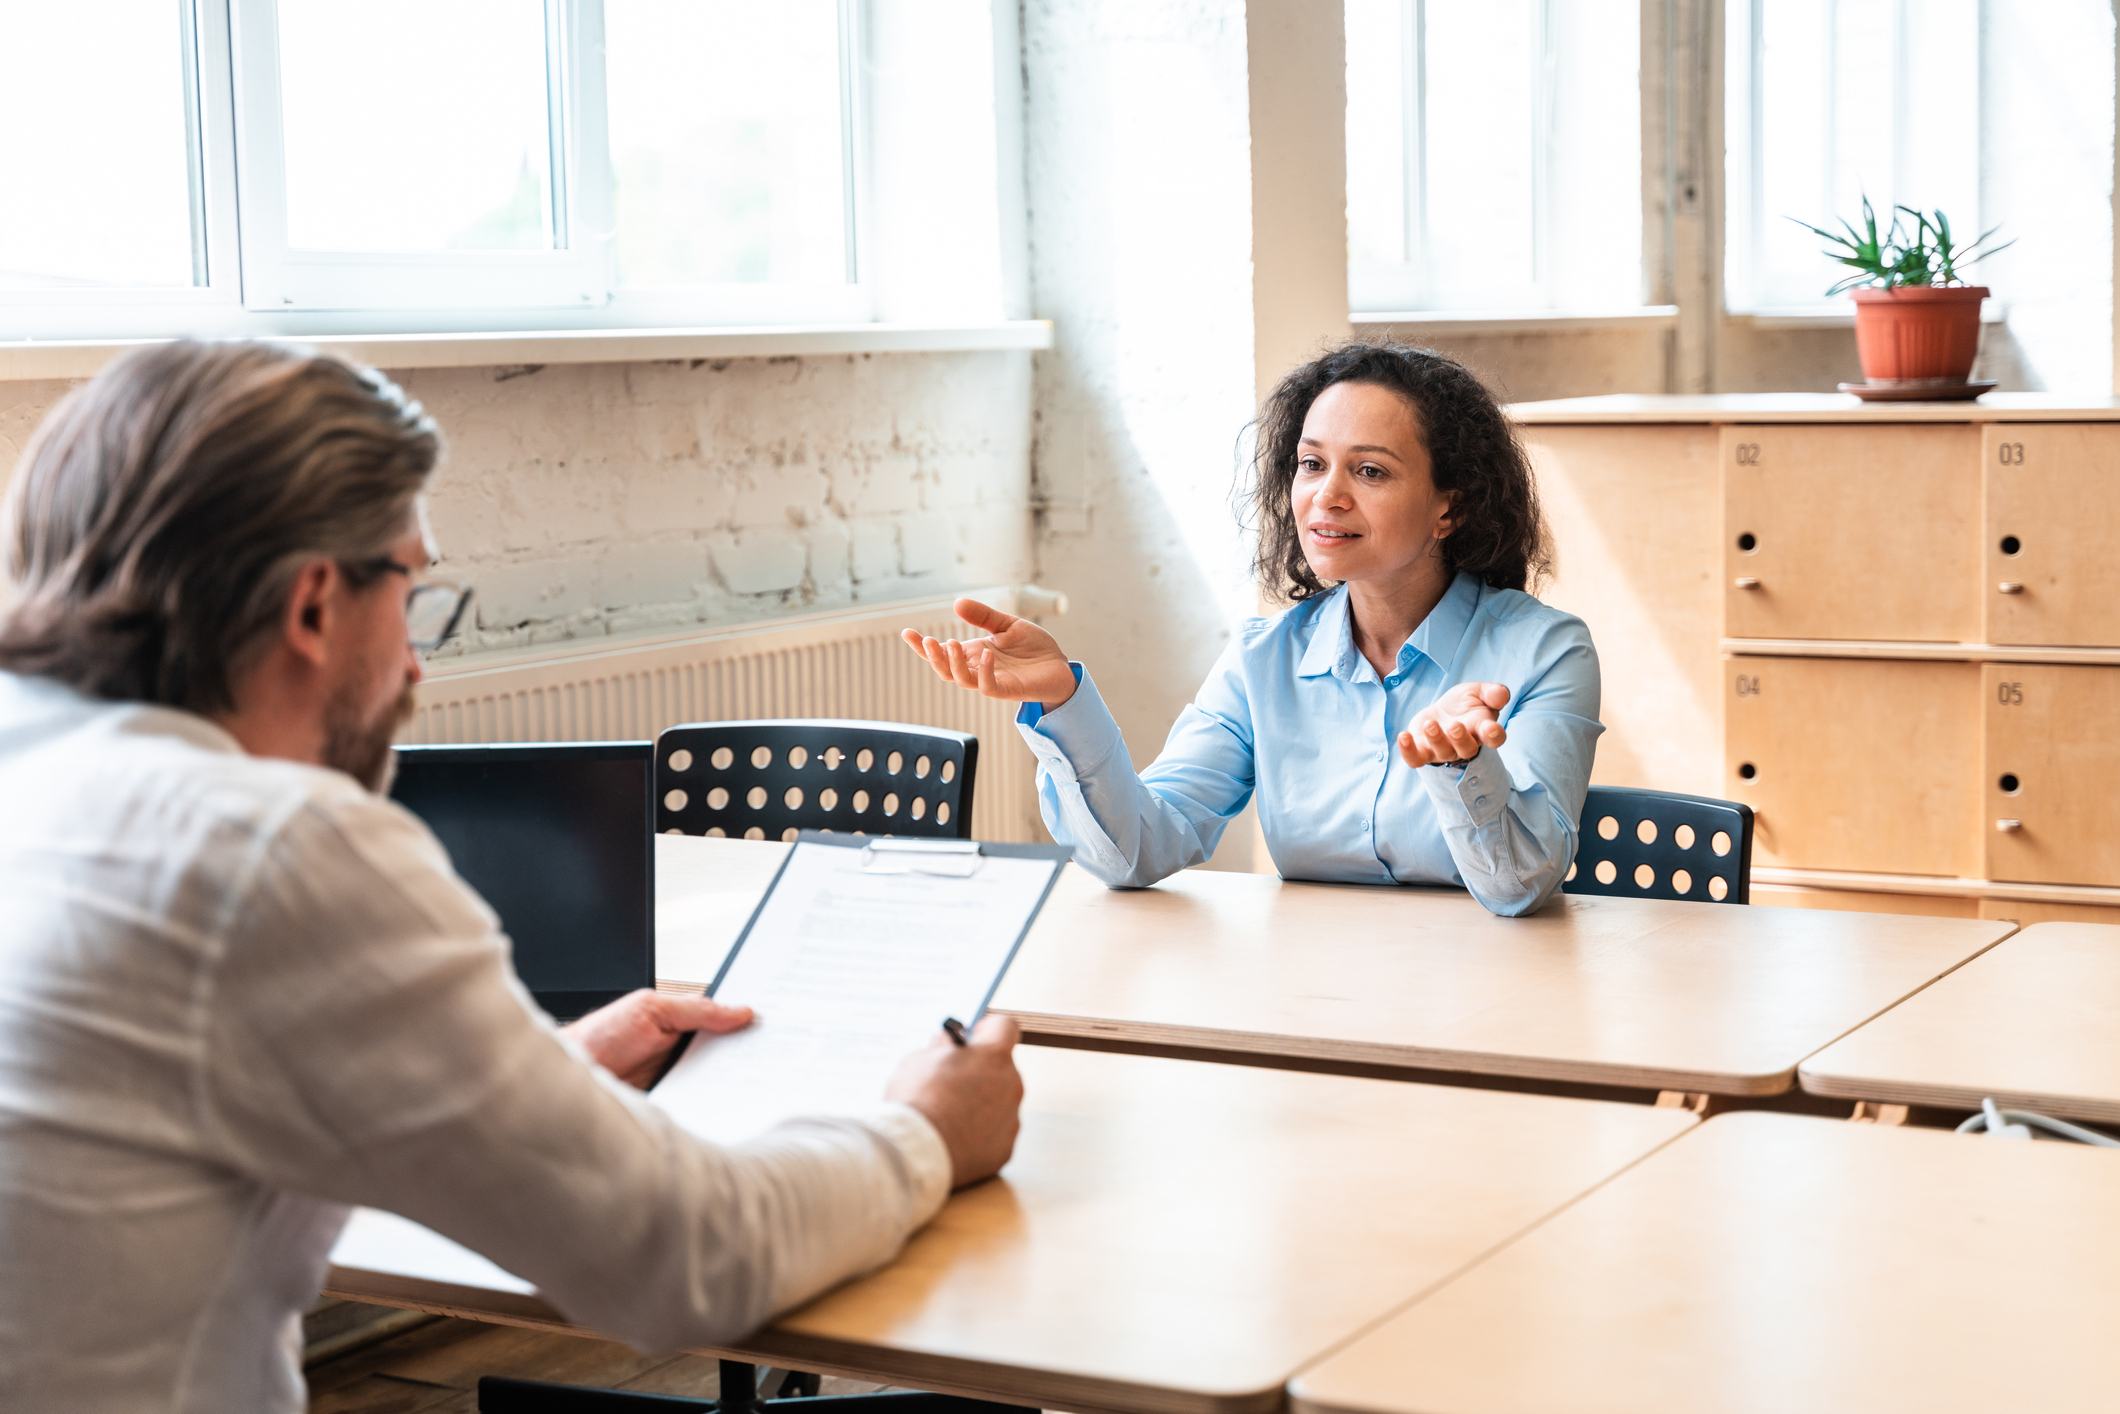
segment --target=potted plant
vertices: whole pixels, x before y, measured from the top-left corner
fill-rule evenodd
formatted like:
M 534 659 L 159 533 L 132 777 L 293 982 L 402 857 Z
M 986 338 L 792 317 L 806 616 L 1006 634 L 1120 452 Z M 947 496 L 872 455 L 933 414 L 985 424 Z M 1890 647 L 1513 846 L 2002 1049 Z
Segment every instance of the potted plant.
M 1889 227 L 1881 233 L 1871 201 L 1863 197 L 1861 230 L 1843 219 L 1840 233 L 1797 221 L 1827 242 L 1826 255 L 1856 271 L 1827 290 L 1828 295 L 1853 292 L 1858 355 L 1869 390 L 1975 393 L 1982 390 L 1968 381 L 1978 349 L 1981 305 L 1989 288 L 1963 284 L 1958 270 L 2011 244 L 1988 245 L 1998 228 L 1989 228 L 1967 247 L 1956 246 L 1947 217 L 1940 209 L 1928 214 L 1904 205 L 1894 206 Z M 1849 391 L 1864 391 L 1862 385 L 1845 385 Z

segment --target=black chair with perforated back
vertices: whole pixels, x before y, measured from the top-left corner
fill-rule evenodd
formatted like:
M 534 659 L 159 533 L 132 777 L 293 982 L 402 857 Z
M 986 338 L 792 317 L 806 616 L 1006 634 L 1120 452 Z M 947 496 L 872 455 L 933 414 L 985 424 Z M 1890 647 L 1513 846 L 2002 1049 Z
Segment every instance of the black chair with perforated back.
M 792 839 L 798 830 L 970 839 L 978 739 L 967 734 L 899 723 L 817 719 L 766 719 L 672 726 L 657 739 L 657 831 L 759 839 Z
M 1577 856 L 1561 888 L 1565 893 L 1748 904 L 1754 814 L 1748 805 L 1720 799 L 1623 787 L 1591 787 L 1581 816 Z

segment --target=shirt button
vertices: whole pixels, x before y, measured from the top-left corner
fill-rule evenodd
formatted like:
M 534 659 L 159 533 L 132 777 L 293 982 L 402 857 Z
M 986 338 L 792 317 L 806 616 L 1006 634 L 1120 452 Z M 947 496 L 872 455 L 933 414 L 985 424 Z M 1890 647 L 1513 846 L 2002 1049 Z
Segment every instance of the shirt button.
M 1482 807 L 1487 803 L 1488 799 L 1484 794 L 1476 797 L 1474 802 L 1475 808 Z
M 1371 827 L 1370 822 L 1365 820 L 1362 824 L 1362 829 L 1364 833 L 1368 833 Z

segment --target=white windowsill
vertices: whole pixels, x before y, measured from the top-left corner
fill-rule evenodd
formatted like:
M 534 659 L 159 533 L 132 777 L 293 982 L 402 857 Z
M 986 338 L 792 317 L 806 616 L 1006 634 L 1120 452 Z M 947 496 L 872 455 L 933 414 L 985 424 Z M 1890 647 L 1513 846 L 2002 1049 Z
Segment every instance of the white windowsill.
M 667 360 L 821 356 L 849 354 L 1043 350 L 1053 347 L 1053 324 L 1044 320 L 1015 320 L 966 325 L 881 324 L 543 331 L 448 334 L 273 336 L 300 340 L 388 370 L 504 365 L 632 362 Z M 84 378 L 128 349 L 164 339 L 0 341 L 0 381 Z
M 1844 299 L 1811 306 L 1791 306 L 1747 310 L 1731 309 L 1725 316 L 1729 322 L 1763 330 L 1784 329 L 1851 328 L 1854 322 L 1853 302 Z M 1990 296 L 1982 303 L 1981 316 L 1982 324 L 2001 324 L 2007 321 L 2008 306 L 2006 301 Z
M 1672 304 L 1602 311 L 1367 311 L 1352 313 L 1349 321 L 1356 331 L 1380 327 L 1416 327 L 1462 334 L 1523 334 L 1547 332 L 1588 332 L 1606 329 L 1654 330 L 1675 327 L 1679 310 Z

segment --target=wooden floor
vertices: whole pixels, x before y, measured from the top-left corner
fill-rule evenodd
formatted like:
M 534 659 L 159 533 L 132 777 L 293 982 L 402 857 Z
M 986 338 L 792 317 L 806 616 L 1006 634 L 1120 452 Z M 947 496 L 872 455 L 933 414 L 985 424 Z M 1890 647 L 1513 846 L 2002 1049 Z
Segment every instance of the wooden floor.
M 317 1340 L 319 1317 L 329 1316 L 349 1333 L 354 1348 L 311 1359 L 307 1366 L 312 1414 L 469 1414 L 476 1409 L 475 1383 L 484 1374 L 711 1399 L 718 1393 L 717 1362 L 697 1356 L 641 1357 L 622 1345 L 473 1322 L 431 1318 L 373 1339 L 372 1309 L 336 1303 L 337 1309 L 311 1318 L 311 1351 L 330 1351 L 334 1345 Z M 877 1386 L 827 1378 L 822 1393 L 859 1393 Z M 365 1325 L 372 1335 L 365 1340 L 351 1332 Z

